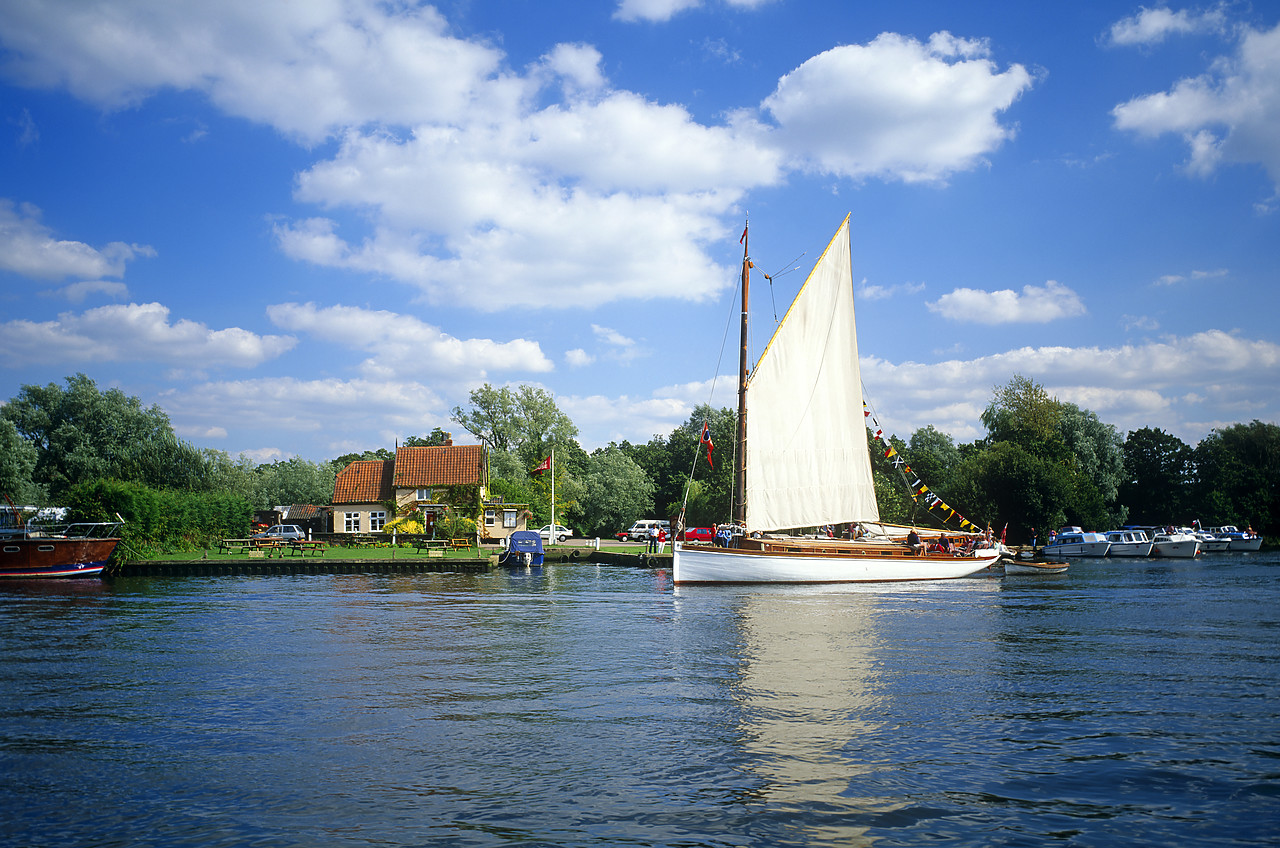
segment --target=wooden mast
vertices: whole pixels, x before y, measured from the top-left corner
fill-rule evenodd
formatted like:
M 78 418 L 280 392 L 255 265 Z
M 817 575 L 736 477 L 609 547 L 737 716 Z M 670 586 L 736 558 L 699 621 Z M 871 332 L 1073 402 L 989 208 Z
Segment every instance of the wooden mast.
M 734 475 L 733 518 L 736 523 L 745 527 L 746 519 L 746 443 L 747 439 L 746 420 L 747 413 L 748 337 L 749 271 L 751 265 L 749 258 L 748 230 L 745 226 L 741 241 L 744 247 L 741 277 L 742 300 L 741 311 L 737 428 Z

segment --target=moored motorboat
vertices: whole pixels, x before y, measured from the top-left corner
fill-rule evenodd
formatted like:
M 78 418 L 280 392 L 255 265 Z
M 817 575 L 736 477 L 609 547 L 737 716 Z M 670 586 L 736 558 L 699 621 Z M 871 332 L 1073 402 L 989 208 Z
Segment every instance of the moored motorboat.
M 1178 528 L 1178 532 L 1196 537 L 1199 542 L 1199 553 L 1222 553 L 1230 550 L 1230 539 L 1222 538 L 1207 530 L 1183 527 Z
M 1220 527 L 1210 528 L 1209 531 L 1220 538 L 1226 538 L 1229 542 L 1229 551 L 1234 552 L 1259 551 L 1263 540 L 1260 535 L 1252 532 L 1252 528 L 1242 531 L 1233 525 L 1225 525 Z
M 800 290 L 753 369 L 748 370 L 748 302 L 750 261 L 746 230 L 741 240 L 743 246 L 738 421 L 734 466 L 733 533 L 725 533 L 722 545 L 676 542 L 673 551 L 673 583 L 824 583 L 952 579 L 979 573 L 1000 559 L 996 550 L 973 555 L 917 550 L 897 540 L 843 540 L 786 535 L 786 530 L 848 524 L 873 525 L 880 521 L 866 435 L 854 313 L 849 221 L 846 217 Z
M 1105 537 L 1109 543 L 1108 556 L 1115 557 L 1147 557 L 1152 554 L 1153 542 L 1142 529 L 1123 529 L 1106 532 Z
M 1170 527 L 1165 530 L 1155 533 L 1153 540 L 1153 556 L 1176 558 L 1193 558 L 1200 553 L 1199 540 L 1193 535 L 1179 532 Z
M 1070 526 L 1061 529 L 1044 547 L 1045 556 L 1096 557 L 1105 557 L 1111 545 L 1102 533 L 1084 532 L 1080 527 Z
M 99 577 L 120 540 L 118 535 L 124 521 L 110 522 L 87 522 L 58 525 L 41 525 L 11 522 L 0 528 L 0 579 L 79 578 Z

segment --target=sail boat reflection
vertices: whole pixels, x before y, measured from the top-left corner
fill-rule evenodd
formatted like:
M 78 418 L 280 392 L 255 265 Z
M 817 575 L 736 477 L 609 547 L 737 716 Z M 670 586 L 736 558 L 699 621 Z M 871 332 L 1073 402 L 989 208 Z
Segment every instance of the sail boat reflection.
M 852 845 L 872 845 L 866 822 L 903 806 L 898 799 L 849 796 L 851 782 L 884 766 L 860 755 L 859 738 L 877 734 L 887 713 L 877 682 L 876 592 L 855 587 L 779 589 L 746 593 L 734 607 L 740 633 L 741 671 L 736 693 L 742 705 L 742 745 L 751 769 L 763 780 L 762 798 L 776 814 L 796 813 L 798 824 L 810 839 Z

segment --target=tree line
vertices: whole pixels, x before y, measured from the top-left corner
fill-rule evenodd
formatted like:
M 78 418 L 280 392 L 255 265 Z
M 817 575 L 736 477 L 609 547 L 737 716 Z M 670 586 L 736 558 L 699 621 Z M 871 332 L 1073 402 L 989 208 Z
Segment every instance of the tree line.
M 1031 534 L 1073 523 L 1090 529 L 1188 523 L 1251 525 L 1268 536 L 1280 535 L 1280 426 L 1258 421 L 1216 429 L 1194 447 L 1159 429 L 1143 428 L 1122 436 L 1093 412 L 1054 398 L 1034 380 L 1018 375 L 996 389 L 981 418 L 987 436 L 963 445 L 930 426 L 888 440 L 924 483 L 975 525 L 1009 529 L 1010 542 L 1024 542 Z M 295 458 L 263 464 L 177 439 L 166 413 L 116 389 L 102 391 L 84 374 L 76 374 L 60 385 L 26 386 L 0 409 L 0 488 L 17 504 L 101 504 L 106 480 L 132 487 L 129 503 L 147 505 L 149 517 L 170 511 L 210 533 L 245 531 L 253 511 L 283 504 L 330 504 L 336 474 L 352 460 L 394 458 L 387 447 L 316 462 Z M 496 387 L 487 384 L 471 392 L 468 406 L 453 408 L 453 420 L 488 448 L 491 498 L 528 505 L 535 527 L 555 519 L 588 536 L 608 536 L 641 518 L 674 516 L 684 506 L 690 527 L 729 520 L 736 412 L 701 405 L 676 429 L 641 444 L 621 441 L 587 452 L 577 443 L 578 429 L 546 391 L 532 386 Z M 910 493 L 911 485 L 885 456 L 882 444 L 867 432 L 882 521 L 939 526 L 934 516 Z M 439 426 L 425 436 L 408 436 L 404 446 L 441 444 L 449 437 Z M 714 445 L 709 462 L 700 436 L 706 425 Z M 150 517 L 143 524 L 160 528 L 166 521 Z M 551 470 L 536 470 L 554 454 Z

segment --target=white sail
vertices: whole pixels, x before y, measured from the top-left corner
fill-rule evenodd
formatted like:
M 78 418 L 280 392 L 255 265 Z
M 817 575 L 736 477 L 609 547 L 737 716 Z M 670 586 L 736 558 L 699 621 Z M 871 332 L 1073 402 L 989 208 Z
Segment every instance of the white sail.
M 766 531 L 857 521 L 879 521 L 864 422 L 853 301 L 849 223 L 847 216 L 789 309 L 749 378 L 747 390 L 746 478 L 747 530 Z

